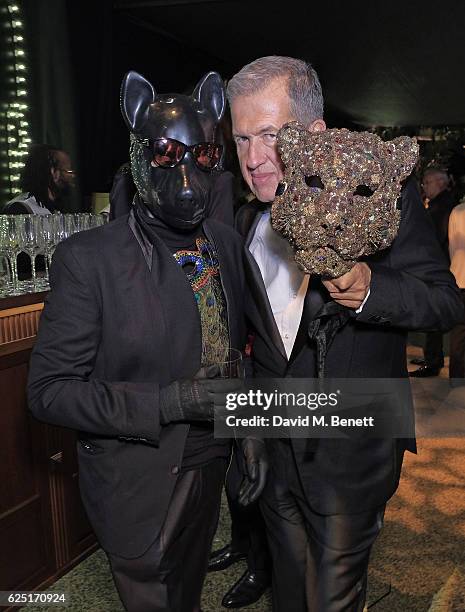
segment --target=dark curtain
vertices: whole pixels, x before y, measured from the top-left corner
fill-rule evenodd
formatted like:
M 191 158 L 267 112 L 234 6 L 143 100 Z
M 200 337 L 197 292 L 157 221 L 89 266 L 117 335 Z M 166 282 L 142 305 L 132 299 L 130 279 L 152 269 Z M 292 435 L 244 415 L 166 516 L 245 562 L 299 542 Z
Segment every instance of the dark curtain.
M 77 171 L 81 197 L 75 206 L 81 210 L 89 210 L 92 192 L 109 192 L 117 167 L 128 161 L 129 137 L 119 109 L 119 88 L 124 75 L 130 68 L 138 71 L 152 81 L 158 92 L 191 92 L 197 81 L 209 70 L 215 69 L 224 74 L 227 68 L 222 62 L 180 40 L 136 21 L 123 12 L 114 11 L 112 0 L 80 0 L 24 0 L 24 16 L 28 31 L 31 102 L 31 128 L 33 141 L 51 143 L 69 152 Z
M 199 49 L 197 46 L 158 27 L 156 20 L 147 22 L 134 17 L 127 11 L 115 9 L 113 17 L 113 78 L 109 103 L 112 114 L 113 136 L 112 163 L 114 170 L 128 159 L 129 142 L 127 129 L 124 124 L 119 107 L 119 91 L 121 82 L 126 72 L 132 70 L 139 72 L 152 83 L 158 93 L 168 93 L 173 92 L 190 94 L 201 77 L 209 71 L 216 70 L 223 76 L 231 70 L 230 64 L 226 63 L 206 50 Z M 185 18 L 183 6 L 178 6 L 180 24 Z M 203 35 L 199 26 L 198 33 Z
M 70 39 L 70 47 L 73 60 L 73 76 L 76 92 L 78 137 L 81 171 L 81 181 L 86 209 L 90 209 L 90 196 L 92 192 L 109 192 L 114 173 L 112 161 L 114 122 L 114 107 L 118 105 L 118 94 L 112 86 L 113 54 L 113 23 L 112 2 L 108 0 L 77 2 L 73 0 L 65 0 L 68 12 Z
M 53 145 L 69 153 L 78 175 L 74 196 L 69 200 L 69 210 L 79 210 L 81 206 L 79 174 L 79 160 L 77 136 L 75 85 L 72 75 L 72 65 L 69 41 L 68 20 L 66 3 L 61 0 L 23 0 L 22 4 L 26 43 L 29 86 L 29 119 L 33 143 L 45 143 Z
M 33 142 L 50 143 L 70 153 L 73 166 L 77 173 L 76 188 L 69 210 L 90 210 L 90 195 L 94 191 L 108 191 L 111 175 L 109 160 L 111 156 L 112 142 L 111 114 L 109 108 L 111 75 L 112 15 L 112 3 L 108 0 L 100 0 L 96 2 L 76 2 L 72 0 L 23 0 L 24 21 L 26 25 L 30 84 L 30 121 Z

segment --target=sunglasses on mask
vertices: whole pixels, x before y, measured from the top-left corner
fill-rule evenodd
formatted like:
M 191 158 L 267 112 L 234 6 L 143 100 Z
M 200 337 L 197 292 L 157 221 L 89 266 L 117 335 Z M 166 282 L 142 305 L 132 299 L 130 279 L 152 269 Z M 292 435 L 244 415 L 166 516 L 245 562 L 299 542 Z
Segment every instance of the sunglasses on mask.
M 164 168 L 172 168 L 178 165 L 183 159 L 187 152 L 191 153 L 196 164 L 200 169 L 208 171 L 212 170 L 217 167 L 222 155 L 223 146 L 217 143 L 205 142 L 189 146 L 179 141 L 169 138 L 157 138 L 140 140 L 141 143 L 150 148 L 153 156 L 152 161 L 155 165 Z

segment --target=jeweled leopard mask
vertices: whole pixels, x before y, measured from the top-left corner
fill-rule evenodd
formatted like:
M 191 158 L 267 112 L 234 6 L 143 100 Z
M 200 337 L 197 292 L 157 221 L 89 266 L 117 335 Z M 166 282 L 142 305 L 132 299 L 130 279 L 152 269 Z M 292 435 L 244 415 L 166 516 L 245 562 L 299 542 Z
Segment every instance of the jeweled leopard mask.
M 335 278 L 349 271 L 360 257 L 369 255 L 388 247 L 397 235 L 401 212 L 395 207 L 401 191 L 401 183 L 411 172 L 418 158 L 418 145 L 414 139 L 402 136 L 388 142 L 369 132 L 352 132 L 346 129 L 331 129 L 319 132 L 310 132 L 296 121 L 283 125 L 277 136 L 278 146 L 285 168 L 284 178 L 278 187 L 271 214 L 273 228 L 287 238 L 294 248 L 296 261 L 305 272 Z

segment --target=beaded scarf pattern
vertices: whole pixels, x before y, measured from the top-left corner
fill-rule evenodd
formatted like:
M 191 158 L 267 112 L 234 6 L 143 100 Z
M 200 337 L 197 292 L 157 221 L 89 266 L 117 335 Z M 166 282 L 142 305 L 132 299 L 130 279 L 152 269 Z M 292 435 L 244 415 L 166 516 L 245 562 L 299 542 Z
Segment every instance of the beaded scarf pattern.
M 194 293 L 201 320 L 202 338 L 202 366 L 225 361 L 229 345 L 229 338 L 226 307 L 220 279 L 219 262 L 215 251 L 209 241 L 201 237 L 196 239 L 197 250 L 181 250 L 174 253 L 174 257 L 177 262 L 184 270 Z

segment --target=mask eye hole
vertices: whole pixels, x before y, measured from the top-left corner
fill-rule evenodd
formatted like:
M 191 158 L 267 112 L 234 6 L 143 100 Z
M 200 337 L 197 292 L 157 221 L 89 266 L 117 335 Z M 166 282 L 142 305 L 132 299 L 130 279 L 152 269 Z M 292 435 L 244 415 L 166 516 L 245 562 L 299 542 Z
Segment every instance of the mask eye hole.
M 280 196 L 284 194 L 287 189 L 288 186 L 286 182 L 283 181 L 278 184 L 276 191 L 275 196 Z
M 305 176 L 304 180 L 305 180 L 306 185 L 311 188 L 317 188 L 321 190 L 325 189 L 324 188 L 324 185 L 319 175 L 312 175 L 310 176 Z
M 374 192 L 371 188 L 366 185 L 360 184 L 362 185 L 358 185 L 356 189 L 353 193 L 353 195 L 365 197 L 367 197 L 367 198 L 372 196 Z

